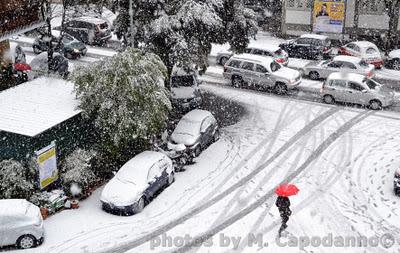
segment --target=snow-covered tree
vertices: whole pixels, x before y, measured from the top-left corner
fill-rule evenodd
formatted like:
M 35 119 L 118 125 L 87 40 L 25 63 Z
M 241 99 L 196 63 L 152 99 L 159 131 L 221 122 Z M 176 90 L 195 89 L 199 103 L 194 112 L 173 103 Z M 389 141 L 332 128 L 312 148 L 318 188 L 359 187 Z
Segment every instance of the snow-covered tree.
M 85 190 L 92 186 L 97 182 L 98 178 L 94 172 L 92 168 L 92 162 L 96 155 L 96 152 L 92 151 L 93 150 L 88 151 L 81 149 L 77 149 L 65 158 L 62 164 L 61 169 L 61 176 L 65 191 L 71 196 L 71 188 L 75 183 L 80 189 Z
M 159 55 L 170 72 L 175 64 L 182 65 L 196 65 L 204 70 L 208 66 L 207 57 L 211 49 L 211 43 L 230 43 L 234 51 L 242 51 L 247 45 L 251 36 L 257 32 L 254 12 L 244 6 L 243 1 L 237 0 L 213 0 L 209 1 L 199 0 L 153 0 L 151 1 L 139 0 L 134 2 L 135 14 L 134 19 L 135 31 L 135 42 L 142 42 L 145 48 Z M 128 13 L 129 0 L 122 0 L 120 5 L 121 9 L 120 13 L 125 17 L 116 20 L 116 27 L 123 27 L 126 33 L 130 33 Z
M 138 139 L 146 139 L 160 131 L 165 125 L 171 105 L 168 92 L 163 85 L 167 70 L 159 57 L 151 53 L 144 53 L 136 49 L 131 48 L 109 59 L 94 63 L 89 66 L 79 67 L 72 73 L 71 77 L 74 82 L 78 98 L 81 102 L 80 106 L 85 116 L 93 120 L 101 142 L 103 150 L 116 154 Z
M 0 199 L 22 198 L 29 199 L 29 198 L 35 189 L 34 180 L 33 180 L 31 171 L 27 168 L 26 168 L 19 162 L 12 160 L 5 160 L 0 162 Z
M 389 17 L 389 27 L 386 40 L 386 50 L 388 50 L 394 47 L 398 48 L 397 47 L 398 40 L 397 36 L 398 36 L 396 31 L 398 30 L 398 19 L 400 12 L 400 0 L 384 0 L 385 10 L 387 14 Z

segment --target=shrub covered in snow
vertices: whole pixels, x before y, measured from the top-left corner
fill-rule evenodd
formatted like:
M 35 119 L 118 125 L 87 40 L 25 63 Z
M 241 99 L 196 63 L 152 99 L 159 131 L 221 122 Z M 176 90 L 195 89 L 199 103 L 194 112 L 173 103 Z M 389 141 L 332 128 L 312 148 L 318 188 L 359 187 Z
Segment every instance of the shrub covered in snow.
M 84 116 L 93 120 L 101 143 L 102 150 L 116 154 L 123 150 L 131 143 L 141 139 L 147 139 L 151 136 L 158 133 L 165 125 L 171 105 L 168 92 L 163 84 L 166 77 L 166 68 L 159 58 L 154 54 L 149 53 L 145 54 L 136 49 L 129 48 L 124 52 L 119 54 L 110 59 L 104 60 L 85 67 L 78 68 L 72 73 L 71 77 L 75 84 L 77 95 L 81 103 L 80 107 L 83 111 Z
M 95 151 L 88 151 L 81 149 L 77 149 L 73 152 L 67 156 L 61 167 L 61 176 L 65 191 L 69 195 L 78 195 L 92 186 L 98 181 L 98 177 L 95 174 L 92 169 L 92 162 L 96 155 Z
M 21 198 L 28 199 L 35 189 L 33 174 L 29 169 L 24 167 L 21 163 L 13 160 L 5 160 L 0 162 L 0 199 Z

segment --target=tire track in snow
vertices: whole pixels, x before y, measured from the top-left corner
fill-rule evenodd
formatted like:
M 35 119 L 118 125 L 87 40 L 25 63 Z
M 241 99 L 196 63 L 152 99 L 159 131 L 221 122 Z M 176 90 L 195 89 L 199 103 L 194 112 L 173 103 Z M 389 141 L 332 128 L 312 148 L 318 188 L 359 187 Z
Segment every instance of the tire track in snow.
M 185 214 L 179 218 L 171 221 L 161 226 L 157 229 L 145 235 L 112 248 L 108 249 L 104 249 L 98 252 L 124 252 L 136 247 L 169 230 L 184 222 L 199 213 L 213 205 L 223 199 L 236 189 L 242 186 L 252 179 L 256 175 L 265 167 L 272 163 L 275 159 L 279 157 L 284 151 L 297 142 L 300 138 L 306 134 L 312 129 L 321 123 L 332 115 L 340 110 L 340 108 L 334 107 L 326 111 L 320 115 L 307 125 L 298 132 L 275 153 L 261 166 L 257 169 L 253 171 L 236 183 L 223 192 L 206 202 L 196 207 Z
M 294 179 L 300 174 L 317 158 L 334 142 L 341 136 L 349 130 L 355 125 L 360 122 L 375 112 L 362 112 L 354 117 L 329 136 L 310 156 L 299 168 L 288 177 L 281 181 L 279 184 L 292 181 Z M 191 243 L 181 248 L 176 250 L 177 253 L 186 252 L 191 249 L 197 244 L 197 245 L 205 241 L 213 236 L 217 233 L 223 230 L 233 224 L 253 211 L 265 202 L 274 195 L 274 189 L 273 189 L 252 204 L 235 215 L 231 216 L 231 217 L 212 229 L 205 233 L 192 239 L 195 244 Z

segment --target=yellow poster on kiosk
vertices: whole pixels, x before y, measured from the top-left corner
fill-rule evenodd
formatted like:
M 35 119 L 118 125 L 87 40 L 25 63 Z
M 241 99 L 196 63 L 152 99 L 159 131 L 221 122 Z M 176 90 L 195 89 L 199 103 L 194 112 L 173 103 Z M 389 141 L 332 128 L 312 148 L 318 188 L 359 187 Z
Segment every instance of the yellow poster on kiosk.
M 342 0 L 314 0 L 313 21 L 313 32 L 332 33 L 341 34 L 343 31 L 345 19 L 345 13 L 346 1 Z

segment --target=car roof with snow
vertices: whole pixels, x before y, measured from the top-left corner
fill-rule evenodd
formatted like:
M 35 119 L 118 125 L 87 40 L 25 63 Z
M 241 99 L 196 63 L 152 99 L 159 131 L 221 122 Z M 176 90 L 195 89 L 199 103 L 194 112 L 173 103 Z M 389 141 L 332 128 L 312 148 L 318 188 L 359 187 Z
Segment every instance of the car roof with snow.
M 328 39 L 328 36 L 324 35 L 316 34 L 304 34 L 299 37 L 301 38 L 309 38 L 321 40 L 325 40 Z
M 363 83 L 364 79 L 365 81 L 365 76 L 363 75 L 358 74 L 354 73 L 346 73 L 336 72 L 334 73 L 333 73 L 328 76 L 328 80 L 342 80 L 353 81 L 359 83 Z
M 377 47 L 374 43 L 367 41 L 353 41 L 355 42 L 350 42 L 362 48 L 366 48 L 371 47 L 377 48 Z
M 1 199 L 0 202 L 0 216 L 21 216 L 26 214 L 27 210 L 27 209 L 31 204 L 31 203 L 24 199 Z
M 252 49 L 256 49 L 265 50 L 271 52 L 275 52 L 281 49 L 279 46 L 270 44 L 256 45 L 251 45 L 251 44 L 246 48 Z
M 350 62 L 355 64 L 359 64 L 362 59 L 358 57 L 343 55 L 338 55 L 340 56 L 336 56 L 332 59 L 335 61 L 341 61 Z
M 30 81 L 9 89 L 0 92 L 0 131 L 2 131 L 33 137 L 77 115 L 82 111 L 78 108 L 79 102 L 76 98 L 73 83 L 67 81 L 54 78 L 43 77 Z
M 193 122 L 200 122 L 205 118 L 209 116 L 212 116 L 211 112 L 204 110 L 196 109 L 189 112 L 182 117 L 182 119 L 187 120 Z
M 123 178 L 128 177 L 128 178 L 133 176 L 133 177 L 137 178 L 146 179 L 148 174 L 149 169 L 157 162 L 168 157 L 164 154 L 159 152 L 151 151 L 145 151 L 137 155 L 130 160 L 121 167 L 117 174 Z
M 106 21 L 100 18 L 93 17 L 87 16 L 81 16 L 83 17 L 78 17 L 73 19 L 73 20 L 86 22 L 93 23 L 97 25 L 100 24 L 107 23 Z
M 269 67 L 269 66 L 273 61 L 274 63 L 274 59 L 270 58 L 272 57 L 267 57 L 251 54 L 237 54 L 239 55 L 235 55 L 230 59 L 243 60 L 244 60 L 256 62 L 265 66 Z

